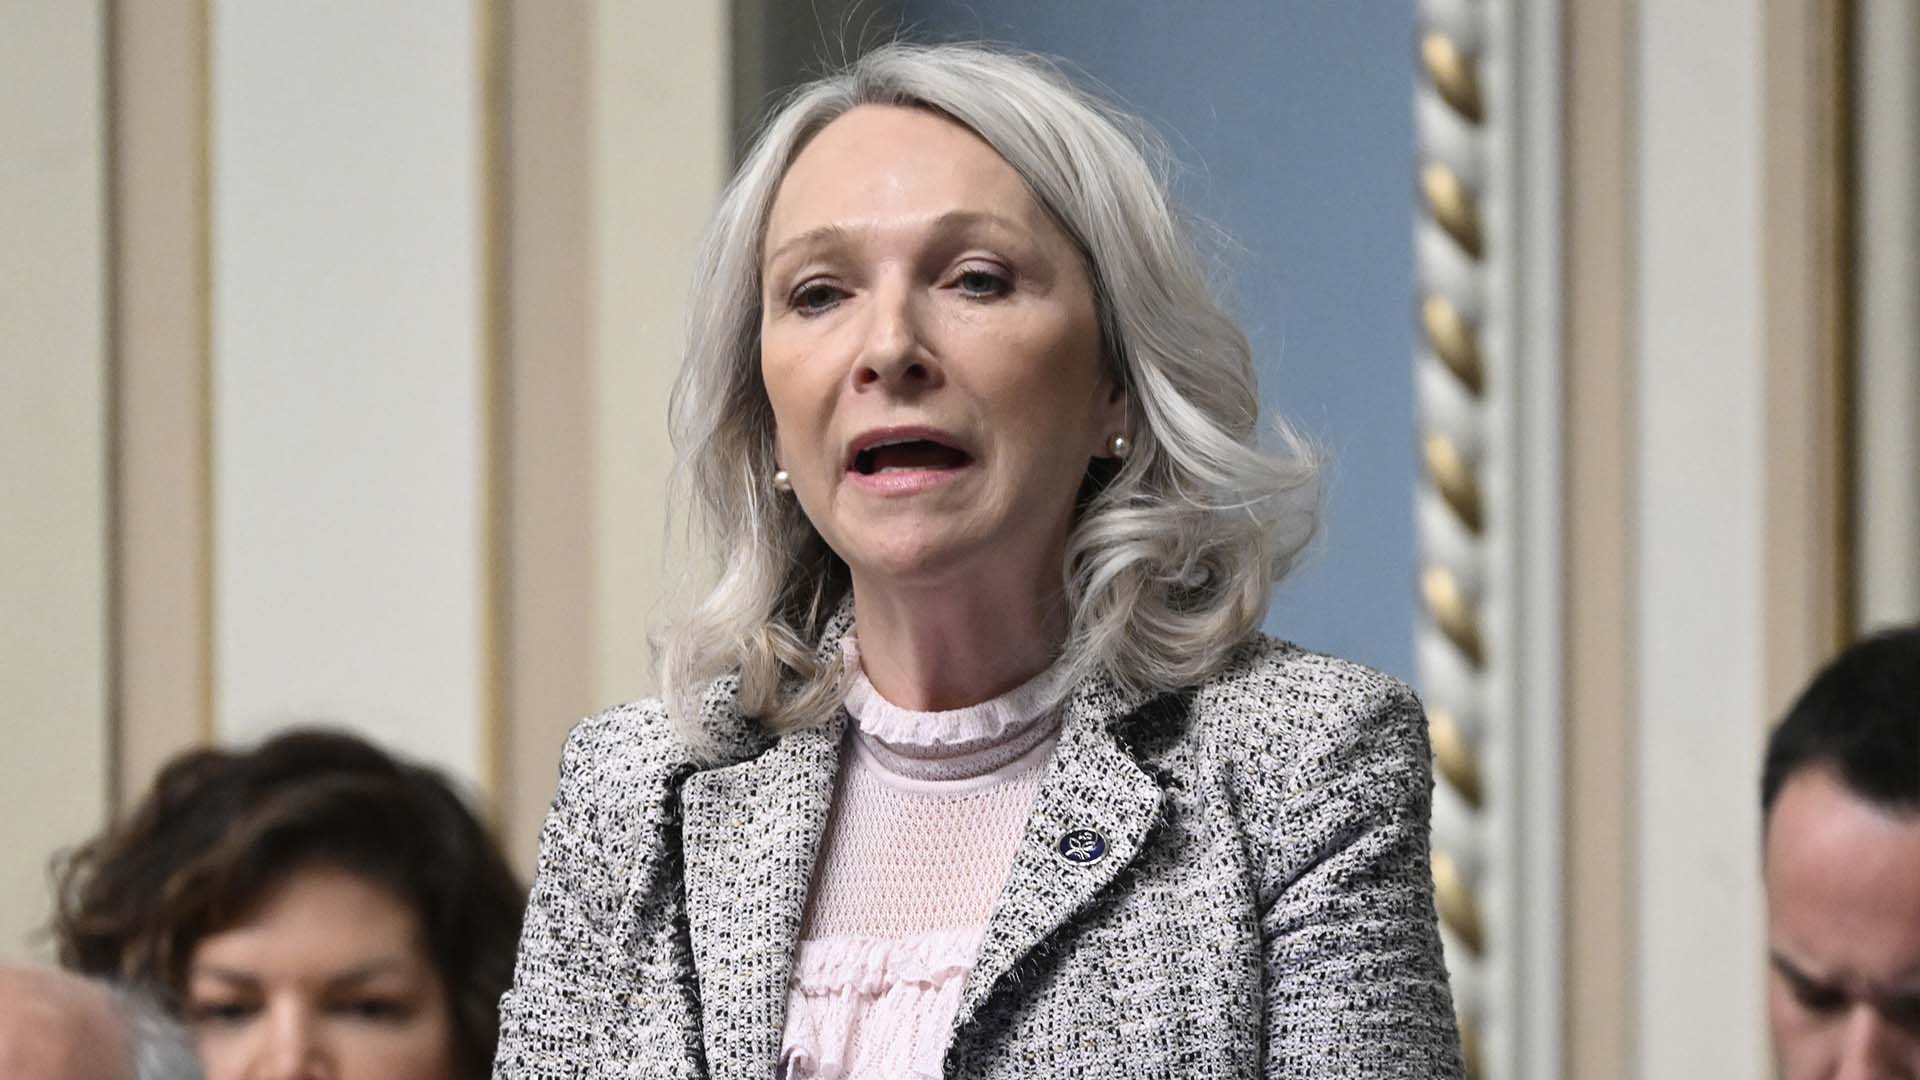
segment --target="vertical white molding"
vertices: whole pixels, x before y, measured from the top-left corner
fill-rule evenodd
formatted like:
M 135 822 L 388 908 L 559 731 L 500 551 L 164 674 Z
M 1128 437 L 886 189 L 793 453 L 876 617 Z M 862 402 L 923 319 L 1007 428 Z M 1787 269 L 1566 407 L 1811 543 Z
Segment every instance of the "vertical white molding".
M 1416 634 L 1421 672 L 1444 782 L 1436 788 L 1434 832 L 1436 884 L 1471 1074 L 1496 1079 L 1557 1076 L 1562 1057 L 1561 658 L 1562 475 L 1560 178 L 1561 84 L 1560 6 L 1504 0 L 1425 0 L 1422 6 L 1424 76 L 1417 99 L 1423 204 L 1417 239 L 1424 339 L 1416 364 L 1427 471 L 1418 506 L 1425 615 Z
M 0 610 L 0 888 L 0 960 L 28 958 L 31 937 L 49 918 L 48 858 L 99 828 L 108 807 L 112 747 L 108 735 L 108 443 L 105 38 L 101 4 L 0 0 L 0 205 Z
M 672 454 L 665 427 L 667 395 L 683 356 L 685 307 L 697 248 L 731 166 L 729 8 L 725 0 L 653 5 L 601 0 L 596 7 L 596 257 L 597 449 L 599 491 L 595 499 L 598 615 L 597 695 L 606 704 L 653 693 L 648 632 L 673 609 L 672 578 L 685 567 L 667 564 L 667 486 Z
M 247 739 L 288 722 L 322 720 L 353 727 L 474 783 L 484 767 L 486 414 L 483 343 L 478 9 L 470 0 L 344 1 L 248 0 L 213 6 L 214 383 L 218 712 L 223 740 Z
M 1513 183 L 1492 208 L 1511 231 L 1513 258 L 1504 270 L 1512 334 L 1495 366 L 1513 386 L 1506 414 L 1511 471 L 1506 498 L 1513 511 L 1506 555 L 1513 581 L 1511 603 L 1499 628 L 1514 672 L 1506 692 L 1514 724 L 1512 810 L 1502 820 L 1511 844 L 1513 928 L 1517 951 L 1512 973 L 1516 1025 L 1511 1077 L 1553 1077 L 1562 1071 L 1564 970 L 1563 688 L 1564 438 L 1562 130 L 1564 116 L 1562 10 L 1559 2 L 1501 3 L 1494 30 L 1512 64 L 1500 77 L 1513 105 L 1502 171 Z
M 1860 632 L 1920 619 L 1920 364 L 1915 361 L 1916 342 L 1920 342 L 1920 5 L 1910 0 L 1858 0 L 1856 31 L 1857 212 L 1858 351 L 1855 388 L 1857 553 L 1856 615 Z
M 1638 648 L 1637 979 L 1638 1076 L 1766 1076 L 1756 774 L 1765 728 L 1763 682 L 1764 371 L 1762 352 L 1762 12 L 1759 0 L 1664 0 L 1640 5 L 1638 125 L 1638 402 L 1636 639 Z

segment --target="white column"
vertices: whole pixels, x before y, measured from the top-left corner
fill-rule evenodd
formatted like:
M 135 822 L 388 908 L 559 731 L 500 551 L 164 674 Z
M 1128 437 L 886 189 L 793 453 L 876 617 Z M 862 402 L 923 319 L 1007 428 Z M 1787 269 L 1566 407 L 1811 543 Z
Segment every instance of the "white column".
M 44 927 L 51 910 L 46 876 L 49 856 L 98 829 L 108 805 L 107 537 L 107 445 L 104 41 L 101 5 L 60 0 L 0 0 L 0 208 L 0 613 L 0 901 L 0 960 L 29 956 L 29 935 Z
M 1664 0 L 1639 6 L 1638 169 L 1639 212 L 1637 544 L 1638 745 L 1636 997 L 1639 1077 L 1768 1076 L 1764 1044 L 1761 896 L 1758 870 L 1757 769 L 1765 726 L 1762 695 L 1763 411 L 1761 194 L 1763 145 L 1761 0 Z
M 476 783 L 485 770 L 488 658 L 485 603 L 486 423 L 481 5 L 468 0 L 249 1 L 214 4 L 212 35 L 216 704 L 220 738 L 244 740 L 290 722 L 321 721 L 350 726 Z
M 685 307 L 697 249 L 731 166 L 729 4 L 717 0 L 672 4 L 601 0 L 597 9 L 595 106 L 597 286 L 595 305 L 599 485 L 596 507 L 598 628 L 597 694 L 604 705 L 654 692 L 647 636 L 654 625 L 686 600 L 671 595 L 685 555 L 668 556 L 667 480 L 672 458 L 665 425 L 667 396 L 683 355 Z

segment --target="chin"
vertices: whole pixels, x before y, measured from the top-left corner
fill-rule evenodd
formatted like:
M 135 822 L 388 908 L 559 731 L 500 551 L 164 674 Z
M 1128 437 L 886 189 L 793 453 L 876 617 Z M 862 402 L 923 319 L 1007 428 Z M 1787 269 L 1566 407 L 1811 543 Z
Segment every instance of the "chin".
M 890 543 L 860 546 L 847 561 L 857 577 L 879 585 L 924 588 L 954 583 L 961 579 L 975 547 L 953 537 L 923 537 L 910 540 L 898 539 Z
M 879 584 L 909 586 L 932 586 L 941 584 L 956 573 L 958 560 L 954 555 L 940 548 L 920 548 L 906 551 L 894 550 L 871 553 L 858 564 L 856 576 Z

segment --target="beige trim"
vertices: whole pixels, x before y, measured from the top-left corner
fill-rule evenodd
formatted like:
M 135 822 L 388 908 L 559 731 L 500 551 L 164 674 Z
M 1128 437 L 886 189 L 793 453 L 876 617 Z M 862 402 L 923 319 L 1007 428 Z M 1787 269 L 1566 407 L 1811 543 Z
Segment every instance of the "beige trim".
M 117 768 L 114 784 L 121 805 L 138 798 L 163 762 L 182 749 L 209 740 L 213 729 L 213 647 L 210 363 L 211 288 L 208 29 L 206 0 L 119 0 L 110 6 L 112 124 L 110 213 L 115 239 L 109 260 L 113 282 L 116 530 L 114 548 Z
M 498 463 L 502 501 L 496 510 L 504 569 L 500 588 L 512 630 L 503 643 L 504 702 L 498 775 L 501 837 L 518 868 L 529 873 L 535 863 L 538 829 L 551 800 L 561 748 L 571 724 L 595 707 L 595 437 L 593 167 L 593 9 L 587 0 L 552 3 L 506 5 L 501 15 L 508 96 L 502 116 L 506 147 L 500 175 L 509 208 L 498 234 L 510 256 L 504 263 L 503 406 L 495 444 L 511 451 Z
M 509 655 L 514 637 L 510 593 L 515 554 L 510 540 L 513 489 L 508 474 L 513 450 L 508 381 L 513 320 L 510 308 L 512 181 L 509 171 L 511 88 L 507 54 L 510 47 L 509 6 L 502 0 L 470 0 L 474 29 L 474 72 L 477 80 L 476 237 L 479 324 L 477 345 L 480 438 L 478 600 L 479 708 L 476 764 L 487 817 L 497 830 L 505 824 L 508 805 L 508 710 L 513 678 Z
M 197 98 L 197 126 L 195 142 L 200 158 L 194 210 L 198 238 L 195 267 L 198 330 L 200 345 L 200 455 L 198 480 L 204 516 L 200 536 L 199 586 L 201 643 L 200 656 L 202 698 L 197 735 L 201 745 L 213 744 L 220 729 L 219 692 L 218 511 L 215 469 L 218 446 L 216 435 L 216 362 L 214 332 L 216 312 L 214 210 L 216 105 L 213 88 L 214 70 L 212 0 L 193 0 L 192 20 L 197 28 L 197 50 L 192 64 Z
M 1592 0 L 1566 6 L 1565 248 L 1566 302 L 1566 616 L 1565 698 L 1566 1076 L 1571 1080 L 1612 1080 L 1629 1075 L 1635 1057 L 1632 992 L 1633 914 L 1631 813 L 1635 681 L 1632 640 L 1634 422 L 1631 353 L 1634 347 L 1633 134 L 1634 0 Z
M 1767 0 L 1764 12 L 1765 87 L 1764 240 L 1766 427 L 1763 614 L 1766 679 L 1763 702 L 1768 717 L 1778 717 L 1817 667 L 1845 642 L 1851 620 L 1849 477 L 1852 265 L 1849 195 L 1851 152 L 1847 76 L 1852 7 L 1850 0 Z
M 1920 437 L 1920 366 L 1914 362 L 1914 343 L 1920 340 L 1920 4 L 1910 0 L 1859 0 L 1854 31 L 1855 208 L 1854 227 L 1857 286 L 1854 388 L 1854 631 L 1861 634 L 1920 619 Z

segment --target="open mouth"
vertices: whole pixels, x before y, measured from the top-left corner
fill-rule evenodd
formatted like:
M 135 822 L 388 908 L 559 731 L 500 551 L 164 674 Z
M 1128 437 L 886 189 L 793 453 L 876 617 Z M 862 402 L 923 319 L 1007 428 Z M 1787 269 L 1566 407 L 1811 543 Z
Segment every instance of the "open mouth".
M 926 439 L 906 439 L 881 443 L 859 450 L 853 457 L 851 470 L 861 475 L 872 476 L 891 472 L 948 470 L 963 467 L 971 462 L 971 456 L 959 449 Z

